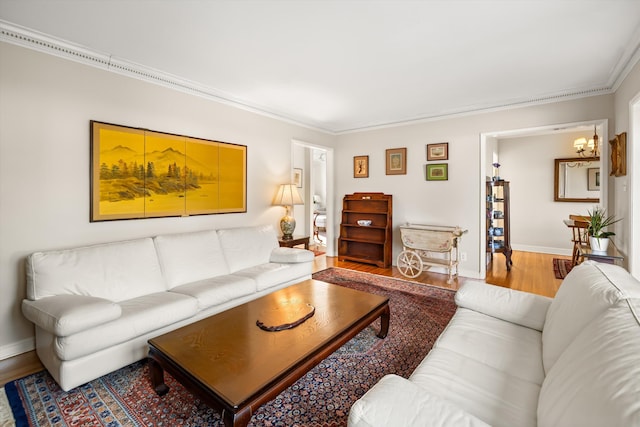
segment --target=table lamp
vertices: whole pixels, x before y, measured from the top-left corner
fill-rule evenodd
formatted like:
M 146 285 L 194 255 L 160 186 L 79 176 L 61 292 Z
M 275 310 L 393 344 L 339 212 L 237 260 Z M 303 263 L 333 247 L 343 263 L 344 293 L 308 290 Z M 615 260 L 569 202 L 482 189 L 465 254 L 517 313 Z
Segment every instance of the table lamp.
M 281 184 L 273 201 L 273 205 L 280 205 L 286 208 L 285 216 L 280 221 L 280 225 L 283 235 L 282 239 L 287 240 L 292 239 L 296 224 L 295 220 L 291 215 L 290 207 L 294 205 L 300 205 L 304 204 L 295 184 Z

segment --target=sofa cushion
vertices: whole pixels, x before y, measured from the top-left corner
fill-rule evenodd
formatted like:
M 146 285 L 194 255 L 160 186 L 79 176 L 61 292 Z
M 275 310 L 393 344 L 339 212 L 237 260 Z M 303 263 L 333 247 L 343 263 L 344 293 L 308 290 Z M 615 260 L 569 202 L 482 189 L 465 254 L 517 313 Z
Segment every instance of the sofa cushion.
M 121 308 L 118 304 L 106 299 L 82 295 L 60 295 L 40 299 L 35 301 L 23 300 L 22 305 L 22 311 L 26 318 L 47 331 L 60 336 L 70 335 L 116 319 L 121 316 Z
M 458 306 L 470 309 L 500 319 L 542 331 L 548 309 L 552 300 L 546 297 L 476 281 L 466 281 L 455 294 L 455 301 Z
M 427 356 L 408 379 L 428 392 L 453 403 L 466 412 L 495 427 L 535 427 L 537 402 L 540 386 L 530 381 L 526 381 L 461 354 L 444 348 L 435 347 Z
M 233 275 L 224 275 L 186 284 L 172 288 L 170 292 L 174 292 L 194 297 L 198 302 L 198 307 L 200 311 L 210 307 L 224 303 L 233 299 L 252 294 L 256 292 L 256 282 L 251 278 Z
M 540 427 L 555 426 L 579 426 L 583 427 L 620 426 L 640 426 L 640 365 L 639 361 L 640 349 L 640 299 L 630 299 L 621 301 L 593 318 L 567 347 L 550 370 L 542 386 L 539 400 L 538 417 Z
M 447 349 L 453 351 L 515 377 L 540 385 L 544 379 L 544 372 L 541 359 L 542 349 L 541 332 L 523 326 L 508 322 L 467 309 L 459 308 L 448 325 L 446 330 L 435 343 L 435 347 Z
M 229 268 L 226 261 L 215 230 L 155 236 L 154 241 L 158 253 L 159 261 L 169 289 L 185 284 L 230 273 Z
M 308 250 L 304 250 L 296 248 L 279 247 L 272 250 L 269 261 L 275 263 L 292 263 L 309 262 L 313 261 L 315 256 L 313 252 Z
M 605 310 L 614 305 L 619 301 L 629 297 L 640 298 L 640 283 L 636 280 L 625 270 L 618 266 L 587 261 L 573 268 L 564 280 L 550 306 L 548 310 L 542 337 L 543 341 L 543 363 L 545 372 L 549 372 L 558 358 L 572 341 L 589 322 Z
M 37 252 L 28 256 L 26 264 L 27 282 L 27 298 L 33 300 L 58 295 L 88 295 L 117 302 L 126 300 L 148 294 L 167 290 L 163 278 L 153 242 L 151 238 L 140 239 L 57 251 Z
M 244 269 L 269 262 L 272 250 L 279 247 L 277 236 L 274 228 L 268 224 L 264 226 L 246 227 L 225 229 L 221 229 L 217 231 L 220 241 L 222 247 L 231 273 Z
M 257 285 L 257 291 L 261 291 L 277 285 L 286 283 L 296 279 L 302 279 L 309 276 L 311 272 L 311 263 L 290 264 L 270 263 L 264 263 L 235 272 L 234 275 L 241 276 L 253 279 Z
M 428 392 L 405 379 L 396 375 L 386 375 L 380 381 L 352 406 L 349 414 L 348 427 L 378 427 L 401 426 L 464 427 L 489 427 L 489 425 L 461 409 L 450 402 Z
M 55 353 L 61 360 L 72 360 L 98 351 L 105 348 L 115 345 L 190 317 L 197 313 L 197 300 L 193 297 L 167 291 L 146 295 L 119 303 L 123 312 L 118 319 L 69 336 L 55 338 Z

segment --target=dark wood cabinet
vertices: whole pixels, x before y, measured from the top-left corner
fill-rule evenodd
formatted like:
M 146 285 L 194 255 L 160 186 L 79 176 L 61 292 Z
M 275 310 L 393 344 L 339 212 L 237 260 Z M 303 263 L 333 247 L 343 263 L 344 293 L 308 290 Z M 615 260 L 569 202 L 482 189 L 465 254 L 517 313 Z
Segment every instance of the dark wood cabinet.
M 340 261 L 346 260 L 374 264 L 380 267 L 389 267 L 392 263 L 392 196 L 381 193 L 354 193 L 344 197 L 339 239 L 338 244 L 338 256 Z
M 510 189 L 508 181 L 498 180 L 496 181 L 488 181 L 486 185 L 486 237 L 488 262 L 493 261 L 493 254 L 498 253 L 504 254 L 506 261 L 506 267 L 509 272 L 513 263 L 511 259 L 512 251 L 510 243 Z

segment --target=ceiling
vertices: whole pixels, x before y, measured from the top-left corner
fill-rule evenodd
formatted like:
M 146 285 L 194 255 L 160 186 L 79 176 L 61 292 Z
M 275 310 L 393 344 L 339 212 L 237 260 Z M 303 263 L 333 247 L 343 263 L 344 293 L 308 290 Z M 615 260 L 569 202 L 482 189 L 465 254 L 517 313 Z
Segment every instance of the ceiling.
M 332 133 L 340 133 L 374 127 L 539 102 L 610 93 L 640 57 L 640 0 L 522 0 L 326 1 L 106 0 L 0 0 L 0 24 L 9 24 L 116 59 L 179 81 L 192 83 L 203 95 Z

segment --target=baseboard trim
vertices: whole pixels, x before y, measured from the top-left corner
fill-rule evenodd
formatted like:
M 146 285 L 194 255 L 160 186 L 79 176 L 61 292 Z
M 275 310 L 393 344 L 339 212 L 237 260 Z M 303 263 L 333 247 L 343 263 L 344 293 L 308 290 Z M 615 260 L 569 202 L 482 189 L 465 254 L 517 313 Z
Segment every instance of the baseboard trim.
M 35 342 L 33 337 L 13 343 L 6 345 L 0 347 L 0 360 L 8 359 L 8 358 L 31 351 L 35 349 Z
M 572 254 L 572 247 L 566 248 L 562 248 L 544 247 L 524 245 L 512 244 L 512 249 L 514 250 L 526 252 L 533 252 L 549 254 L 553 255 L 568 256 L 570 257 Z M 569 241 L 569 246 L 571 243 Z

